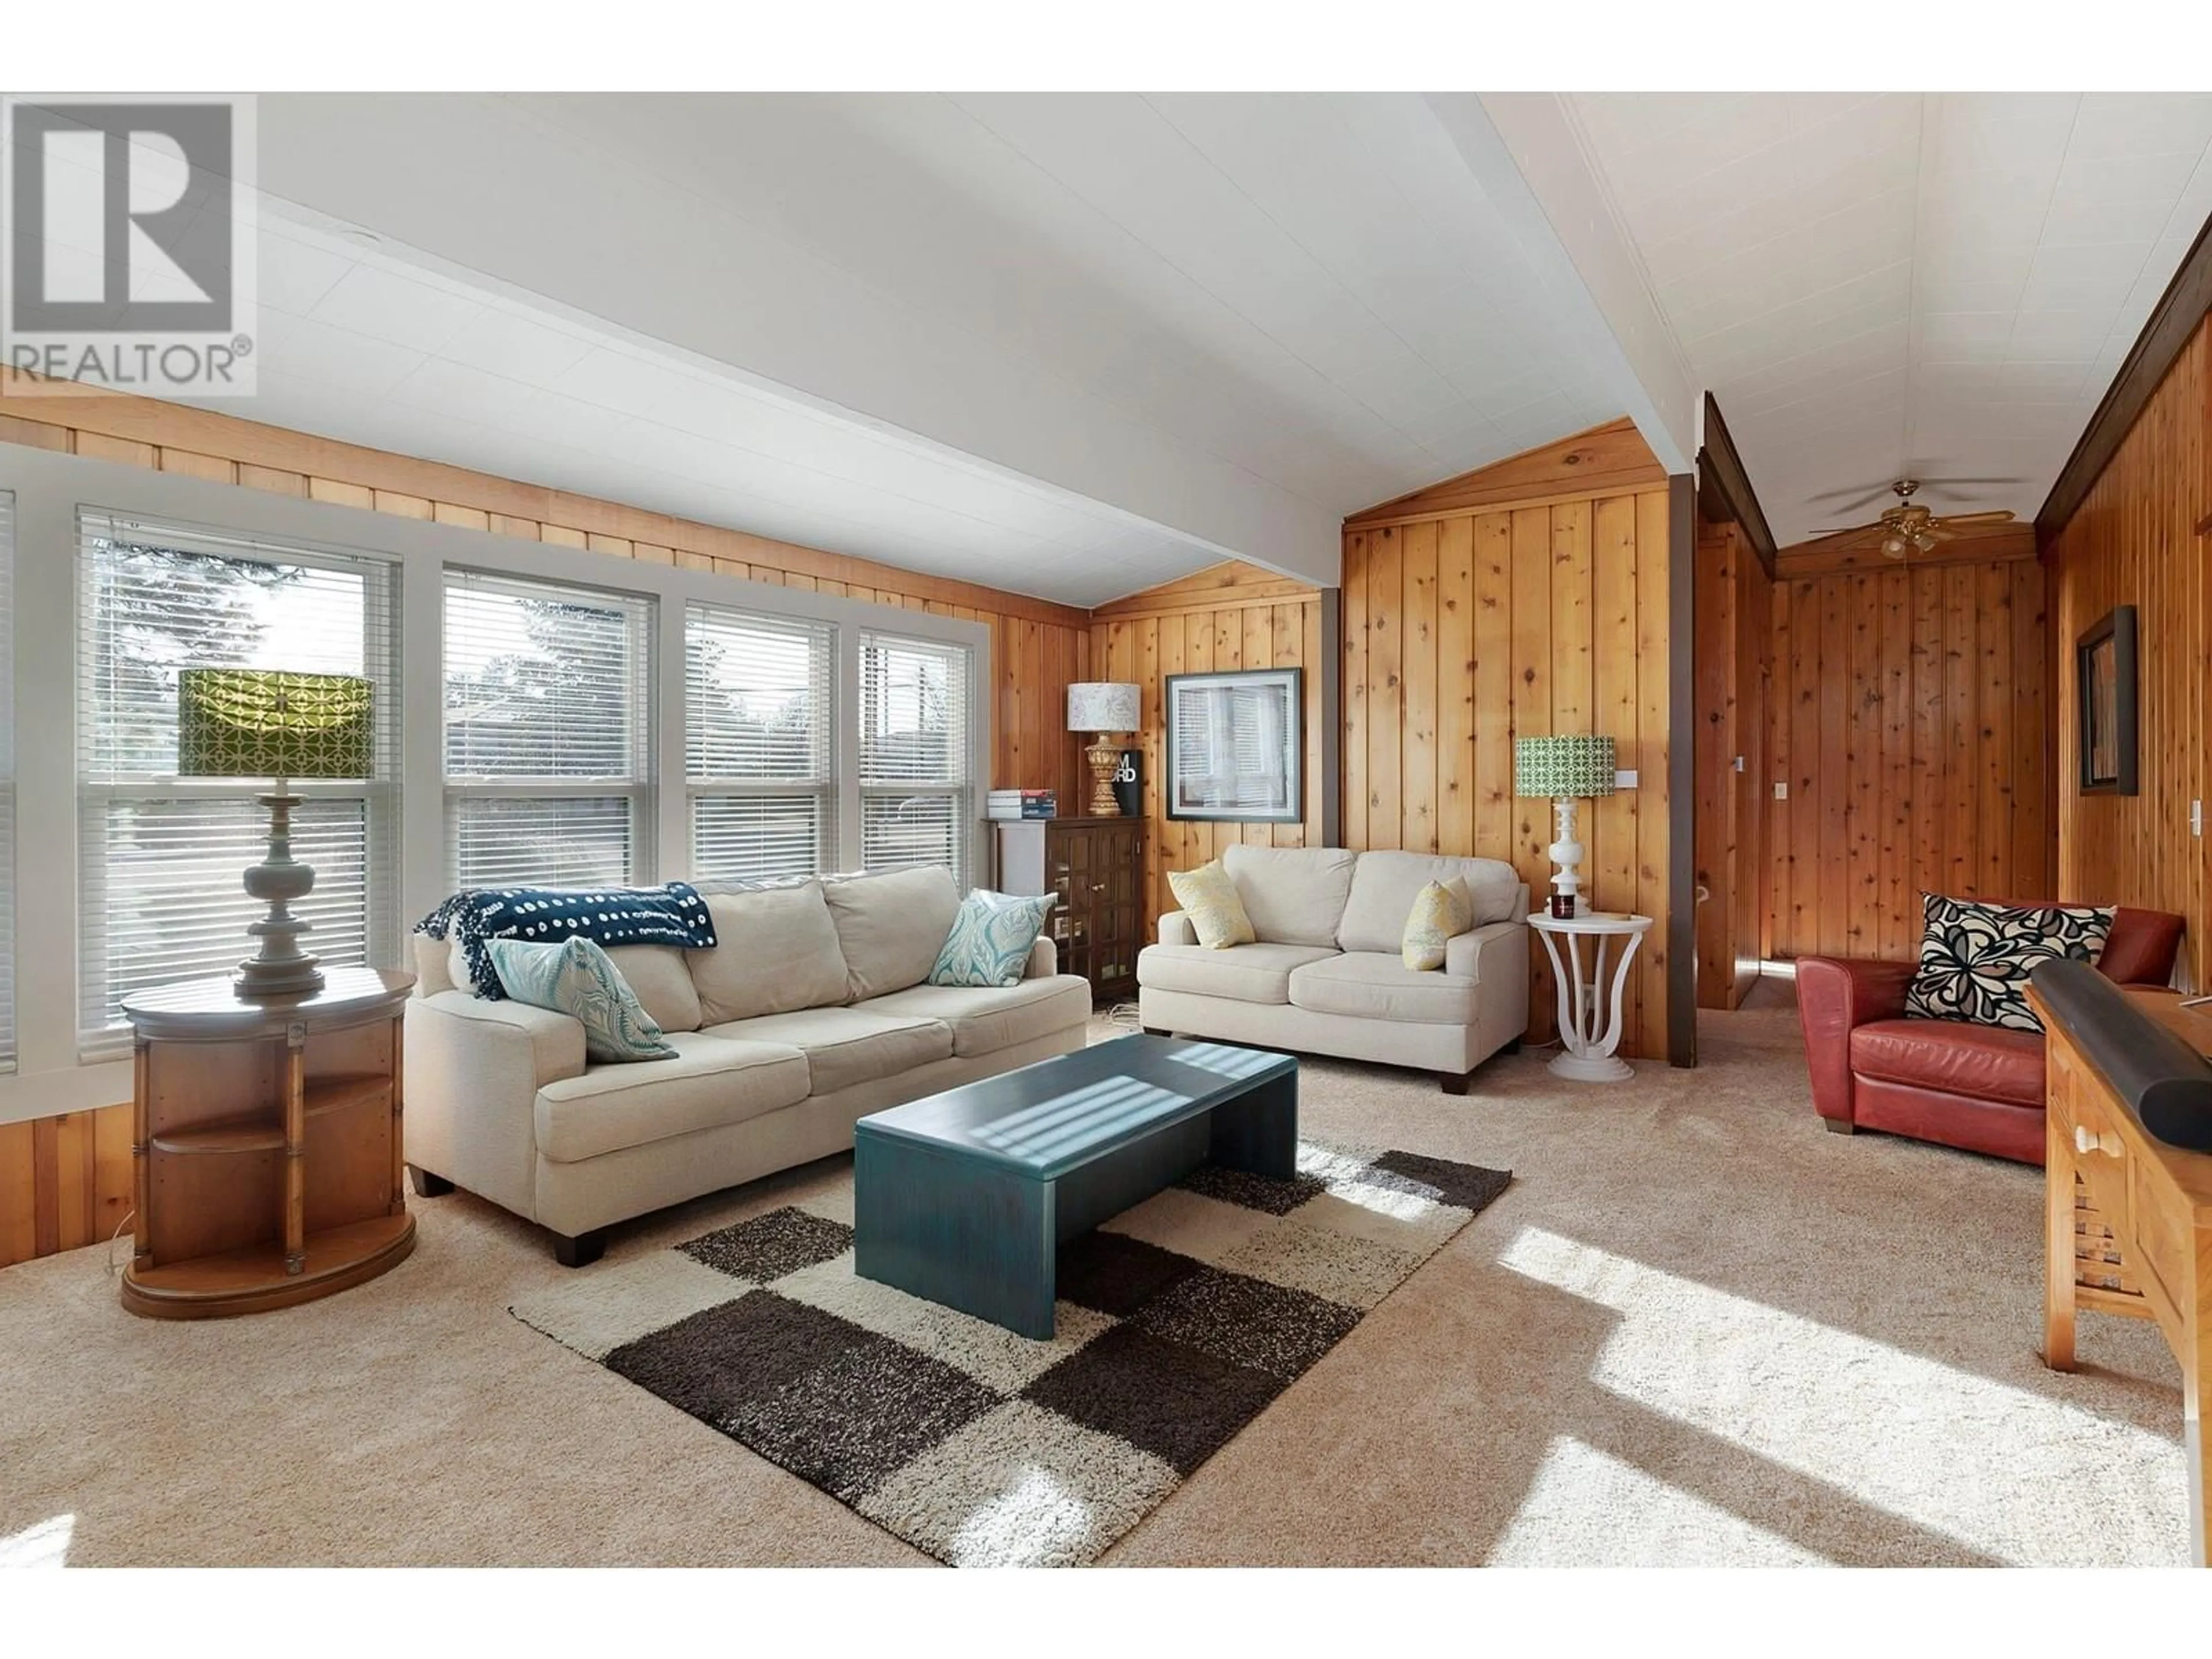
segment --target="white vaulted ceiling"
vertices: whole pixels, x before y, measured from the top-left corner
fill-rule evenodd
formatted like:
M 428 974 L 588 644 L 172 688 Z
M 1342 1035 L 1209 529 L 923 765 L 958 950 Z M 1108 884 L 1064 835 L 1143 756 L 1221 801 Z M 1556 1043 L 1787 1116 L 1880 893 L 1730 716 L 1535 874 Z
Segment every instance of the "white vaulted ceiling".
M 1624 398 L 1561 315 L 1575 297 L 1492 198 L 1452 129 L 1416 95 L 270 95 L 261 101 L 261 185 L 270 199 L 262 394 L 255 417 L 1079 604 L 1096 603 L 1234 556 L 1328 582 L 1346 513 L 1619 416 Z M 369 249 L 340 234 L 350 225 L 383 239 Z
M 1940 511 L 2002 507 L 2031 518 L 2212 206 L 2212 95 L 2067 94 L 1575 94 L 1569 104 L 1685 356 L 1719 400 L 1777 538 L 1786 544 L 1872 516 L 1876 506 L 1842 513 L 1811 498 L 1911 474 L 2015 480 L 1923 494 Z

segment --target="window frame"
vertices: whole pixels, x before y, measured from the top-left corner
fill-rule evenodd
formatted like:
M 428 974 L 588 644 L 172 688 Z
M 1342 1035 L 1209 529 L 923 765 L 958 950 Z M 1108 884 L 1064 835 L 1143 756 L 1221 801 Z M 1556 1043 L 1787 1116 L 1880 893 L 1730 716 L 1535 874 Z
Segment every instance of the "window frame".
M 981 804 L 976 778 L 988 769 L 979 764 L 979 729 L 988 731 L 989 712 L 984 702 L 981 655 L 973 646 L 891 628 L 866 626 L 856 631 L 854 728 L 857 738 L 853 775 L 857 800 L 854 868 L 866 868 L 866 842 L 868 803 L 883 799 L 943 799 L 951 802 L 954 842 L 951 870 L 957 885 L 965 891 L 981 860 Z M 951 779 L 870 782 L 867 773 L 867 721 L 870 711 L 866 664 L 869 649 L 877 645 L 938 653 L 957 662 L 965 696 L 958 729 L 948 738 L 947 751 L 953 763 Z M 907 867 L 917 860 L 889 867 Z
M 789 616 L 691 597 L 682 603 L 684 712 L 683 811 L 686 878 L 752 879 L 783 874 L 820 874 L 841 865 L 854 815 L 846 809 L 845 763 L 848 751 L 857 765 L 857 750 L 839 740 L 843 712 L 846 629 L 836 623 L 805 616 Z M 694 769 L 692 683 L 690 672 L 695 617 L 711 623 L 718 617 L 738 629 L 749 626 L 805 638 L 820 658 L 810 659 L 809 677 L 823 691 L 823 707 L 816 714 L 809 742 L 817 758 L 817 775 L 804 779 L 718 775 Z M 700 860 L 700 806 L 714 800 L 782 799 L 808 797 L 817 804 L 815 854 L 810 870 L 740 874 L 703 871 Z

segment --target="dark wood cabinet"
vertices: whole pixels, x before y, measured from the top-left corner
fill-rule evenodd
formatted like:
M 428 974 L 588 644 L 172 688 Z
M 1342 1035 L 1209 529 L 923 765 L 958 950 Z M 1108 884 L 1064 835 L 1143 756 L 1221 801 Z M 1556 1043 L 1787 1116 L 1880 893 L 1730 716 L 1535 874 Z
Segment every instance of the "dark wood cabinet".
M 999 884 L 1004 892 L 1024 896 L 1052 891 L 1060 896 L 1048 926 L 1059 948 L 1060 971 L 1085 976 L 1099 1000 L 1134 996 L 1136 955 L 1144 945 L 1142 913 L 1144 820 L 1116 817 L 996 822 Z

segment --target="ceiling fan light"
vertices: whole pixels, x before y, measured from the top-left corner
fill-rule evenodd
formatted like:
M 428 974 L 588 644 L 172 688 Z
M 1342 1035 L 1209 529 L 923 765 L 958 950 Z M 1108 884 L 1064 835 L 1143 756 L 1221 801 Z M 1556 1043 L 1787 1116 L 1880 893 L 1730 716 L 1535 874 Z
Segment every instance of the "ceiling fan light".
M 1902 557 L 1906 551 L 1906 544 L 1899 537 L 1893 534 L 1885 538 L 1881 545 L 1881 551 L 1887 557 Z

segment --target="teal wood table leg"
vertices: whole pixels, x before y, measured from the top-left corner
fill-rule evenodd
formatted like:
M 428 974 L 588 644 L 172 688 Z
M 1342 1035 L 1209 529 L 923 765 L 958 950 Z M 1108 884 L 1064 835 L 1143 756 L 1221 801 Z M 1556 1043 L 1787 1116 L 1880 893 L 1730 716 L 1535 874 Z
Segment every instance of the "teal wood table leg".
M 1218 1103 L 1211 1112 L 1210 1160 L 1216 1164 L 1286 1181 L 1296 1175 L 1297 1073 L 1293 1069 L 1277 1078 L 1262 1081 L 1237 1097 Z
M 1056 1197 L 1052 1182 L 1027 1179 L 909 1143 L 870 1134 L 864 1123 L 855 1133 L 855 1273 L 972 1315 L 1038 1340 L 1054 1335 Z

